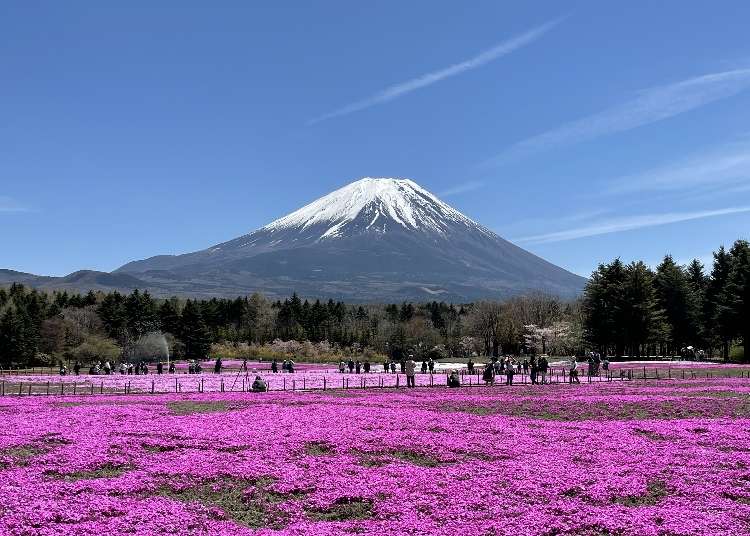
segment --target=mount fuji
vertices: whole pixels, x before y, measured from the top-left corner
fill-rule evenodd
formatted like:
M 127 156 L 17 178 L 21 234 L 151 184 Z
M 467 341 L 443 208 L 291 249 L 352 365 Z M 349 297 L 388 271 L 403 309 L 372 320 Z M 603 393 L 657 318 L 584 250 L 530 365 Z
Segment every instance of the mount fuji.
M 483 298 L 499 298 L 536 291 L 543 291 L 566 297 L 578 295 L 585 284 L 585 280 L 514 245 L 457 211 L 411 180 L 384 178 L 364 178 L 345 186 L 251 233 L 197 252 L 174 256 L 159 256 L 126 264 L 114 272 L 143 280 L 148 286 L 182 294 L 235 295 L 239 292 L 262 291 L 272 295 L 287 295 L 294 291 L 304 296 L 331 297 L 357 301 L 377 301 L 411 299 L 473 300 Z
M 303 296 L 361 301 L 441 300 L 466 301 L 487 298 L 500 298 L 540 291 L 568 298 L 579 294 L 587 281 L 516 246 L 460 213 L 411 180 L 384 178 L 364 178 L 345 186 L 251 233 L 200 251 L 179 255 L 162 255 L 128 263 L 111 273 L 79 272 L 65 278 L 38 278 L 41 286 L 77 288 L 87 284 L 96 288 L 148 288 L 154 295 L 232 296 L 259 291 L 273 297 L 289 296 L 294 291 Z

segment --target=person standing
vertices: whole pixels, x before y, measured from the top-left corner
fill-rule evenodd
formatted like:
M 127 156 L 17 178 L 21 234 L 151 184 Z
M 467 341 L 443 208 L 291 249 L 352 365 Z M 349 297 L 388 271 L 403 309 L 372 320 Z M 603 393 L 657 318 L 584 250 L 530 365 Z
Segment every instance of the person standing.
M 160 375 L 163 373 L 163 365 L 161 361 L 159 359 L 156 366 L 157 374 Z
M 428 371 L 428 366 L 426 361 L 424 360 L 422 360 L 420 370 L 422 374 L 426 374 Z
M 358 359 L 355 364 L 355 370 L 356 374 L 360 374 L 361 370 L 361 363 Z
M 435 366 L 435 363 L 433 359 L 431 357 L 428 362 L 428 367 L 430 375 L 431 374 L 433 374 Z
M 214 368 L 214 373 L 216 374 L 220 374 L 222 369 L 222 361 L 220 357 L 217 357 Z
M 371 367 L 371 363 L 370 365 L 369 359 L 366 359 L 363 364 L 363 369 L 365 374 L 366 374 L 370 373 Z
M 278 373 L 278 363 L 276 358 L 275 357 L 272 361 L 271 366 L 271 370 L 274 374 Z
M 407 387 L 415 388 L 415 376 L 416 364 L 413 358 L 413 355 L 409 355 L 408 359 L 404 365 L 404 371 L 406 375 L 407 381 Z
M 546 377 L 548 370 L 549 365 L 547 360 L 545 356 L 542 356 L 539 361 L 539 375 L 541 378 L 541 383 L 543 386 L 546 382 Z
M 485 365 L 484 371 L 482 376 L 483 380 L 488 385 L 494 385 L 495 373 L 494 363 L 490 362 Z
M 512 363 L 509 357 L 505 367 L 506 381 L 506 385 L 510 385 L 509 386 L 513 385 L 514 368 Z
M 348 362 L 348 369 L 350 374 L 353 373 L 355 365 L 354 360 L 350 358 Z
M 474 374 L 474 363 L 472 359 L 470 357 L 467 363 L 467 370 L 469 374 Z
M 81 367 L 80 363 L 77 359 L 76 361 L 73 368 L 75 375 L 78 376 L 80 375 L 80 371 Z
M 538 366 L 537 360 L 535 356 L 532 356 L 530 360 L 530 377 L 532 385 L 537 384 Z
M 576 383 L 580 384 L 580 381 L 578 377 L 578 369 L 576 357 L 572 357 L 569 372 L 569 384 Z

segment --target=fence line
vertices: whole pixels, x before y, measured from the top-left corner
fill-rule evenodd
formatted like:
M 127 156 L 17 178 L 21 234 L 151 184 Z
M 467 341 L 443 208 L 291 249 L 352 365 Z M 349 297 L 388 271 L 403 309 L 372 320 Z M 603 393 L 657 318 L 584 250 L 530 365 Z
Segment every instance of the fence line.
M 136 376 L 144 379 L 143 385 L 134 387 L 131 379 L 121 384 L 106 385 L 105 378 L 120 375 L 98 376 L 75 376 L 82 381 L 9 381 L 3 378 L 0 382 L 0 396 L 26 396 L 111 395 L 193 393 L 252 392 L 252 380 L 249 375 L 240 373 L 236 375 L 222 375 L 218 382 L 206 389 L 206 379 L 215 375 L 182 375 L 174 377 L 174 384 L 168 381 L 157 387 L 158 374 L 149 375 L 150 385 L 145 376 Z M 324 375 L 311 383 L 305 375 L 291 377 L 291 382 L 286 382 L 290 375 L 282 374 L 271 376 L 282 381 L 266 382 L 268 391 L 310 391 L 389 389 L 405 389 L 406 382 L 401 381 L 402 373 L 371 373 L 367 374 L 343 374 L 340 386 L 331 375 Z M 657 381 L 710 379 L 715 378 L 750 378 L 750 371 L 740 370 L 738 374 L 718 374 L 708 370 L 702 374 L 691 369 L 666 370 L 666 374 L 658 368 L 644 367 L 603 371 L 591 375 L 585 371 L 577 377 L 581 383 Z M 467 388 L 476 387 L 507 386 L 506 374 L 497 374 L 493 383 L 485 382 L 480 371 L 471 374 L 465 373 L 461 375 L 461 387 Z M 422 388 L 447 388 L 448 374 L 416 374 L 424 381 L 416 386 Z M 570 384 L 571 380 L 568 368 L 550 368 L 546 375 L 545 384 Z M 526 372 L 515 373 L 511 387 L 532 384 L 530 374 Z M 234 376 L 235 381 L 230 384 L 226 383 L 225 378 Z

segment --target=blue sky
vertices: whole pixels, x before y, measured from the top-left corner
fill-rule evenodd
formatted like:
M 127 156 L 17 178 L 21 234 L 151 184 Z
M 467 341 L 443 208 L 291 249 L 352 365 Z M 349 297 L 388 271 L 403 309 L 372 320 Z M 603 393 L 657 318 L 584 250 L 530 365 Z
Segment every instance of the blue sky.
M 189 252 L 247 233 L 334 189 L 363 176 L 409 177 L 504 237 L 574 272 L 586 275 L 599 263 L 617 257 L 657 262 L 667 251 L 684 263 L 693 257 L 708 259 L 716 247 L 750 235 L 750 3 L 746 2 L 388 2 L 125 2 L 127 3 L 6 1 L 0 4 L 0 267 L 59 276 L 83 268 L 111 270 L 131 260 L 159 254 Z

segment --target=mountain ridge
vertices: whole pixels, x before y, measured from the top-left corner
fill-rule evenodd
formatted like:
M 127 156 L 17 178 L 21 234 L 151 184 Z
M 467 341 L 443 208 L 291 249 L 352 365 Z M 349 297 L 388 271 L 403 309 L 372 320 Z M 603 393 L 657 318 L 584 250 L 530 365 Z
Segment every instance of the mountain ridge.
M 258 291 L 278 297 L 295 293 L 309 297 L 333 298 L 351 301 L 396 301 L 440 298 L 455 301 L 469 301 L 485 298 L 502 298 L 519 294 L 542 291 L 565 297 L 574 297 L 580 293 L 586 280 L 516 246 L 442 201 L 413 181 L 404 179 L 365 177 L 342 187 L 254 231 L 199 251 L 176 255 L 160 255 L 130 262 L 111 272 L 112 284 L 130 286 L 141 283 L 156 295 L 232 296 Z M 108 284 L 104 275 L 88 275 L 79 278 L 101 286 Z M 74 284 L 71 273 L 64 283 Z

